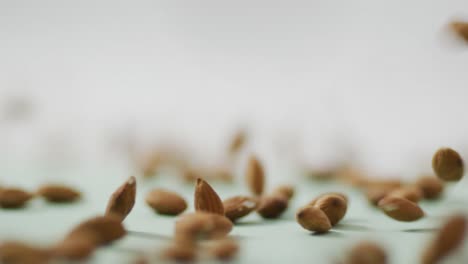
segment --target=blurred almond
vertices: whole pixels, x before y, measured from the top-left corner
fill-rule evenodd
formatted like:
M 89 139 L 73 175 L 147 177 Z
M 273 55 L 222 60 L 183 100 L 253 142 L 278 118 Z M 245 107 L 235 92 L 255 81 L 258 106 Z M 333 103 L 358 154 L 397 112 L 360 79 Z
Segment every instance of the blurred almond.
M 296 214 L 296 219 L 299 224 L 305 229 L 319 233 L 328 232 L 332 226 L 326 214 L 321 210 L 316 207 L 309 205 L 299 209 Z
M 154 189 L 147 194 L 146 199 L 146 203 L 158 213 L 165 215 L 177 215 L 181 213 L 186 210 L 187 204 L 184 198 L 177 194 L 177 193 L 162 189 Z
M 86 236 L 81 236 L 79 237 L 77 236 L 72 239 L 68 239 L 61 242 L 52 248 L 54 258 L 60 258 L 70 260 L 84 260 L 90 257 L 93 253 L 97 247 L 96 241 L 91 240 Z
M 455 21 L 451 23 L 451 27 L 454 32 L 461 38 L 467 42 L 468 42 L 468 23 L 466 22 L 459 21 Z
M 251 156 L 248 162 L 246 174 L 246 182 L 249 189 L 252 193 L 254 195 L 259 196 L 263 194 L 265 182 L 265 178 L 263 166 L 257 158 L 253 156 Z
M 335 194 L 328 194 L 320 198 L 315 202 L 314 206 L 323 211 L 330 221 L 332 226 L 336 225 L 345 215 L 347 211 L 347 201 L 341 195 Z
M 15 188 L 4 188 L 0 189 L 0 207 L 7 208 L 20 208 L 25 206 L 26 204 L 33 196 L 32 194 L 28 192 L 21 189 Z
M 380 247 L 377 243 L 368 241 L 362 241 L 352 247 L 348 254 L 344 264 L 384 264 L 388 263 L 388 258 L 386 253 L 383 248 Z
M 136 180 L 134 176 L 132 176 L 114 192 L 109 199 L 106 211 L 106 215 L 115 215 L 120 217 L 123 222 L 126 217 L 131 211 L 135 203 L 136 191 Z
M 196 183 L 194 199 L 195 199 L 195 207 L 196 211 L 201 211 L 213 213 L 221 215 L 224 215 L 224 207 L 222 202 L 219 196 L 209 184 L 205 181 L 199 178 Z
M 225 211 L 225 216 L 234 222 L 234 221 L 247 215 L 256 209 L 257 204 L 257 200 L 251 197 L 243 196 L 236 196 L 225 200 L 223 202 L 224 207 Z
M 277 218 L 287 209 L 288 203 L 288 199 L 282 195 L 272 194 L 274 195 L 270 195 L 262 197 L 261 197 L 260 201 L 257 207 L 257 213 L 264 218 Z
M 208 251 L 210 255 L 219 260 L 225 261 L 233 259 L 238 253 L 239 252 L 239 248 L 238 244 L 235 240 L 224 238 L 226 239 L 217 240 L 212 243 L 208 248 Z
M 441 180 L 446 181 L 459 181 L 463 177 L 464 171 L 464 163 L 461 157 L 455 150 L 448 148 L 440 148 L 434 155 L 432 161 L 432 166 L 435 173 Z
M 415 203 L 418 203 L 423 197 L 423 193 L 421 189 L 417 186 L 413 185 L 407 185 L 409 186 L 405 186 L 397 188 L 388 193 L 388 195 L 400 197 L 407 199 Z
M 62 203 L 71 202 L 78 200 L 80 198 L 81 194 L 80 192 L 70 187 L 62 185 L 52 184 L 47 184 L 49 185 L 44 185 L 39 188 L 37 192 L 38 195 L 41 196 L 50 202 Z
M 290 185 L 284 184 L 276 187 L 273 192 L 274 193 L 284 195 L 289 201 L 294 195 L 294 187 Z
M 11 241 L 12 242 L 5 242 L 0 244 L 0 263 L 5 264 L 42 264 L 49 263 L 51 256 L 50 252 L 48 250 L 37 247 L 31 246 L 23 243 Z
M 377 206 L 379 201 L 391 192 L 394 188 L 383 188 L 375 187 L 373 188 L 368 188 L 366 192 L 366 197 L 367 199 L 372 205 Z
M 196 260 L 196 248 L 192 245 L 190 244 L 179 243 L 168 246 L 161 252 L 161 258 L 165 260 L 169 260 L 177 262 L 192 262 Z
M 234 154 L 238 153 L 242 148 L 245 145 L 247 137 L 246 133 L 244 130 L 240 130 L 234 135 L 229 146 L 228 151 L 231 155 Z
M 100 216 L 89 219 L 81 223 L 71 230 L 69 234 L 66 236 L 65 240 L 86 239 L 93 241 L 97 245 L 102 245 L 107 244 L 115 240 L 122 238 L 126 233 L 126 231 L 122 225 L 120 217 L 113 215 L 109 215 L 105 216 Z
M 385 214 L 394 219 L 400 221 L 414 221 L 418 220 L 424 216 L 424 212 L 422 210 L 417 204 L 410 201 L 404 198 L 391 196 L 387 196 L 380 200 L 378 204 L 379 208 L 381 208 Z
M 335 196 L 339 196 L 347 203 L 348 203 L 348 199 L 347 195 L 343 194 L 344 193 L 334 192 L 329 192 L 321 194 L 309 202 L 308 205 L 310 205 L 315 206 L 316 202 L 320 199 L 324 197 L 330 196 L 331 195 Z
M 227 218 L 223 216 L 217 214 L 202 212 L 192 213 L 183 215 L 176 221 L 175 226 L 175 235 L 176 239 L 184 241 L 188 240 L 191 241 L 195 241 L 199 239 L 213 239 L 225 237 L 232 229 L 233 225 L 231 221 Z
M 444 188 L 444 183 L 439 179 L 435 177 L 427 176 L 422 176 L 424 177 L 420 177 L 416 182 L 416 184 L 422 191 L 423 195 L 425 199 L 436 199 L 441 196 L 442 193 Z

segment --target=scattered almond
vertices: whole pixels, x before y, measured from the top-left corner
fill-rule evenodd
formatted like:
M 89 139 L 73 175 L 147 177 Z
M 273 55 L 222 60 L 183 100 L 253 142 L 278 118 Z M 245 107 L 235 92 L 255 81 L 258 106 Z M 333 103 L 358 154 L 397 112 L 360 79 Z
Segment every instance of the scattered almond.
M 407 185 L 409 186 L 405 186 L 397 188 L 391 191 L 388 195 L 400 197 L 407 199 L 415 203 L 417 203 L 423 198 L 423 194 L 422 190 L 418 187 L 413 185 Z
M 232 229 L 233 225 L 231 221 L 227 218 L 223 216 L 217 214 L 202 212 L 192 213 L 183 215 L 176 221 L 175 226 L 175 235 L 176 239 L 184 240 L 189 240 L 194 241 L 200 239 L 213 239 L 225 237 Z
M 162 189 L 154 189 L 147 194 L 146 199 L 146 203 L 158 213 L 165 215 L 177 215 L 181 213 L 186 210 L 187 204 L 183 197 L 174 192 Z
M 255 157 L 251 156 L 248 162 L 246 174 L 246 181 L 247 185 L 250 190 L 254 195 L 259 196 L 263 194 L 265 182 L 265 177 L 263 167 L 259 160 Z
M 7 208 L 19 208 L 24 207 L 27 202 L 33 197 L 33 195 L 21 189 L 15 188 L 2 188 L 0 191 L 0 207 Z
M 328 232 L 332 226 L 329 219 L 325 213 L 321 210 L 315 207 L 309 205 L 299 209 L 296 214 L 296 219 L 299 224 L 304 228 L 310 231 L 321 233 Z
M 274 195 L 270 195 L 262 197 L 257 207 L 257 212 L 264 218 L 277 218 L 287 209 L 288 203 L 288 199 L 286 198 L 282 195 L 272 194 Z
M 425 177 L 421 177 L 416 181 L 416 185 L 422 190 L 424 198 L 427 199 L 436 199 L 441 196 L 442 193 L 444 188 L 444 184 L 439 178 L 428 176 L 423 176 Z
M 348 202 L 348 198 L 345 194 L 337 192 L 329 192 L 321 194 L 308 203 L 308 205 L 310 205 L 315 206 L 316 202 L 320 199 L 321 199 L 330 195 L 336 196 L 340 196 L 347 204 Z
M 52 202 L 60 203 L 71 202 L 75 201 L 80 198 L 81 195 L 80 192 L 70 187 L 66 186 L 53 184 L 48 184 L 50 185 L 44 185 L 38 189 L 37 194 L 40 196 L 44 197 L 47 201 Z
M 224 261 L 233 259 L 238 253 L 239 249 L 238 243 L 234 240 L 230 239 L 223 239 L 215 241 L 208 247 L 208 251 L 210 255 L 219 260 L 220 260 Z
M 194 199 L 195 197 L 195 207 L 196 211 L 201 211 L 213 213 L 221 215 L 224 215 L 224 207 L 222 202 L 219 196 L 209 184 L 205 181 L 199 178 L 197 181 L 196 185 Z
M 341 195 L 335 194 L 329 194 L 320 198 L 316 201 L 314 206 L 323 211 L 330 221 L 332 226 L 336 225 L 344 216 L 347 210 L 347 203 L 345 199 Z
M 69 260 L 82 260 L 86 259 L 91 256 L 97 247 L 95 241 L 88 239 L 88 237 L 84 235 L 80 237 L 76 236 L 72 239 L 68 239 L 61 242 L 59 244 L 52 248 L 53 256 L 57 258 L 61 258 Z
M 460 247 L 465 239 L 467 228 L 467 220 L 465 216 L 461 215 L 454 215 L 447 220 L 442 226 L 436 235 L 434 239 L 430 244 L 428 248 L 424 251 L 422 261 L 423 264 L 433 264 L 438 263 L 444 258 L 449 255 Z
M 392 188 L 382 188 L 376 187 L 378 188 L 371 188 L 367 189 L 366 193 L 366 197 L 367 199 L 372 205 L 377 206 L 379 201 L 387 195 L 394 189 Z
M 66 236 L 65 240 L 86 239 L 93 241 L 97 245 L 102 245 L 107 244 L 122 237 L 127 233 L 122 224 L 120 217 L 115 215 L 108 215 L 106 216 L 100 216 L 89 219 L 81 223 L 77 226 Z
M 135 202 L 136 190 L 136 180 L 134 176 L 132 176 L 114 192 L 109 199 L 106 211 L 106 215 L 115 215 L 120 217 L 122 221 L 123 221 L 133 208 Z
M 423 217 L 424 213 L 420 207 L 416 204 L 404 198 L 391 196 L 387 196 L 379 201 L 378 206 L 383 210 L 385 214 L 394 219 L 400 221 L 415 221 Z
M 5 242 L 0 245 L 0 263 L 5 264 L 44 264 L 49 262 L 51 256 L 49 251 L 41 248 L 35 247 L 18 242 Z
M 385 264 L 389 261 L 386 253 L 383 248 L 374 242 L 364 241 L 357 244 L 351 248 L 344 263 L 347 264 Z
M 432 166 L 435 173 L 439 178 L 445 181 L 459 181 L 463 177 L 464 171 L 464 165 L 463 161 L 461 157 L 455 150 L 448 148 L 440 148 L 434 155 L 432 161 Z
M 468 42 L 468 23 L 466 22 L 456 21 L 451 23 L 452 30 L 456 33 L 459 37 Z
M 179 244 L 174 244 L 164 249 L 161 253 L 161 257 L 162 259 L 174 261 L 179 262 L 192 262 L 196 260 L 196 251 L 194 246 L 193 248 L 193 245 L 181 243 L 177 243 Z
M 251 197 L 243 196 L 236 196 L 225 200 L 223 202 L 224 207 L 225 211 L 225 216 L 234 222 L 234 221 L 247 215 L 256 209 L 257 205 L 257 200 Z
M 273 192 L 274 193 L 284 195 L 289 201 L 294 195 L 294 187 L 290 185 L 283 184 L 275 188 Z

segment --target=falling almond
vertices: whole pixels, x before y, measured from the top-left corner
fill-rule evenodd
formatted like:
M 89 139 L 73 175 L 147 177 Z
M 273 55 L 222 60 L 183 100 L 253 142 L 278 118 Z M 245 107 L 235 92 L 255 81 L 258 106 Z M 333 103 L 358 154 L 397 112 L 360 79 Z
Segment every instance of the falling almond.
M 224 216 L 224 207 L 222 202 L 219 196 L 209 184 L 205 181 L 199 178 L 198 178 L 196 183 L 194 199 L 195 201 L 195 207 L 196 211 L 200 211 L 212 213 L 222 215 Z
M 440 148 L 434 155 L 432 161 L 432 166 L 435 173 L 439 178 L 445 181 L 459 181 L 463 177 L 464 171 L 464 163 L 460 155 L 454 150 L 450 148 Z
M 248 187 L 252 193 L 253 194 L 259 196 L 263 194 L 265 182 L 264 170 L 262 165 L 259 160 L 255 157 L 251 156 L 248 162 L 246 174 L 246 182 Z
M 400 221 L 404 221 L 409 222 L 418 220 L 424 216 L 424 212 L 422 210 L 417 204 L 410 201 L 404 198 L 392 196 L 387 196 L 379 201 L 378 206 L 382 209 L 385 214 L 394 219 Z
M 128 180 L 113 193 L 109 199 L 106 211 L 106 215 L 115 215 L 120 217 L 122 221 L 123 221 L 133 208 L 135 202 L 136 190 L 136 180 L 134 176 L 131 176 Z

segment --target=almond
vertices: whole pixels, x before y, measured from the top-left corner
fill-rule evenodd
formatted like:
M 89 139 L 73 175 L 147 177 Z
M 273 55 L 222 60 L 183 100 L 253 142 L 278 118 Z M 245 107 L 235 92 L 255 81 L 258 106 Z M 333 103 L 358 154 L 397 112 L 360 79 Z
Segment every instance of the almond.
M 310 205 L 315 206 L 316 202 L 320 199 L 327 196 L 331 195 L 336 196 L 340 196 L 347 204 L 348 202 L 348 198 L 345 194 L 337 192 L 329 192 L 321 194 L 308 203 L 308 205 Z
M 248 162 L 246 174 L 246 181 L 247 185 L 250 190 L 254 195 L 259 196 L 263 194 L 265 182 L 265 179 L 263 167 L 259 160 L 255 157 L 251 156 Z
M 97 245 L 102 245 L 107 244 L 124 236 L 126 232 L 122 224 L 119 216 L 113 215 L 108 215 L 106 216 L 100 216 L 89 219 L 81 223 L 77 226 L 66 236 L 65 240 L 86 239 L 93 241 Z
M 123 221 L 133 208 L 135 202 L 136 190 L 136 180 L 134 176 L 132 176 L 114 192 L 109 199 L 106 211 L 106 215 L 111 215 L 109 214 L 115 215 L 120 217 L 122 221 Z
M 146 199 L 146 203 L 158 213 L 165 215 L 177 215 L 183 212 L 187 208 L 187 204 L 183 197 L 174 192 L 162 189 L 155 189 L 147 194 Z
M 347 210 L 347 203 L 345 199 L 341 195 L 333 194 L 329 194 L 322 197 L 316 201 L 314 206 L 323 211 L 330 221 L 332 226 L 336 225 L 345 215 Z
M 21 189 L 15 188 L 2 188 L 0 191 L 0 207 L 7 208 L 19 208 L 24 207 L 27 202 L 31 199 L 32 199 L 33 195 Z
M 63 241 L 54 247 L 52 248 L 53 256 L 59 258 L 70 260 L 82 260 L 86 259 L 91 256 L 97 247 L 96 243 L 92 240 L 91 240 L 86 236 L 77 236 L 72 239 L 68 239 Z
M 225 216 L 234 222 L 234 221 L 247 215 L 256 209 L 257 205 L 257 200 L 251 197 L 243 196 L 236 196 L 225 200 L 223 202 L 224 207 L 225 211 Z
M 210 255 L 219 260 L 225 261 L 233 259 L 238 253 L 239 252 L 239 248 L 238 244 L 235 240 L 229 239 L 223 239 L 215 241 L 208 247 L 208 251 Z
M 388 195 L 400 197 L 407 199 L 415 203 L 419 202 L 423 197 L 423 194 L 420 188 L 416 186 L 410 185 L 402 187 L 400 187 L 395 189 L 388 193 Z
M 286 198 L 282 195 L 272 194 L 274 195 L 270 195 L 262 197 L 257 207 L 257 212 L 264 218 L 270 219 L 273 218 L 277 218 L 287 209 L 288 203 L 288 199 Z
M 194 246 L 189 244 L 177 243 L 179 244 L 174 244 L 164 249 L 161 253 L 161 258 L 165 260 L 169 260 L 179 262 L 192 262 L 196 260 L 196 250 Z
M 461 215 L 453 215 L 444 223 L 427 249 L 423 252 L 423 264 L 433 264 L 437 263 L 444 258 L 456 250 L 462 245 L 466 235 L 467 227 L 467 220 L 465 216 Z
M 422 176 L 424 177 L 420 177 L 416 182 L 416 184 L 422 191 L 423 195 L 425 199 L 435 199 L 441 196 L 442 193 L 444 188 L 444 183 L 439 179 L 435 177 L 427 176 Z
M 44 197 L 47 201 L 51 202 L 62 203 L 67 202 L 71 202 L 75 201 L 80 198 L 81 195 L 80 192 L 70 187 L 66 186 L 53 184 L 48 184 L 50 185 L 45 185 L 39 188 L 37 192 L 38 195 Z
M 328 232 L 332 226 L 329 219 L 323 211 L 315 207 L 309 205 L 299 209 L 296 214 L 296 219 L 299 224 L 305 229 L 319 233 Z
M 424 213 L 420 207 L 416 204 L 404 198 L 391 196 L 387 196 L 379 201 L 378 206 L 383 210 L 385 214 L 394 219 L 400 221 L 415 221 L 423 217 Z
M 198 177 L 196 185 L 194 199 L 195 197 L 195 207 L 196 211 L 201 211 L 213 213 L 221 215 L 224 215 L 224 207 L 222 202 L 219 196 L 209 184 L 205 181 L 199 178 Z
M 175 226 L 175 237 L 183 241 L 188 240 L 194 241 L 200 239 L 213 239 L 225 237 L 232 229 L 233 225 L 231 221 L 227 218 L 223 216 L 217 214 L 202 212 L 192 213 L 183 215 L 176 221 Z
M 362 241 L 351 248 L 346 259 L 344 263 L 347 264 L 385 264 L 389 261 L 386 253 L 379 245 L 374 242 L 366 241 Z
M 282 184 L 284 185 L 280 185 L 274 189 L 273 193 L 275 193 L 283 195 L 289 200 L 294 196 L 294 187 L 290 185 Z
M 50 262 L 51 255 L 49 251 L 41 248 L 35 247 L 18 242 L 5 242 L 0 245 L 0 263 L 7 264 L 44 264 Z
M 456 21 L 451 23 L 452 30 L 456 33 L 459 37 L 468 42 L 468 23 L 466 22 Z
M 238 153 L 244 145 L 245 145 L 247 136 L 245 131 L 241 130 L 234 135 L 232 139 L 228 149 L 228 153 L 232 155 Z
M 377 206 L 379 201 L 390 193 L 393 189 L 394 188 L 383 188 L 379 187 L 375 188 L 368 188 L 366 192 L 366 197 L 367 199 L 372 205 Z
M 435 173 L 439 178 L 445 181 L 459 181 L 463 177 L 464 171 L 464 165 L 463 161 L 461 157 L 455 150 L 448 148 L 440 148 L 434 155 L 432 161 L 432 166 Z

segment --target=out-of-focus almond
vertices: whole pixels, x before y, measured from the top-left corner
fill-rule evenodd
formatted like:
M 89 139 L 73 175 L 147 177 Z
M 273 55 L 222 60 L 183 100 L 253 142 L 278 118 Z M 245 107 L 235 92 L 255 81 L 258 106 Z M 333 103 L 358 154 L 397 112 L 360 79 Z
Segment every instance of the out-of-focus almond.
M 264 218 L 270 219 L 275 218 L 277 218 L 287 209 L 288 205 L 288 199 L 282 195 L 274 194 L 273 195 L 269 195 L 262 197 L 261 198 L 259 203 L 257 207 L 257 210 L 258 214 Z
M 228 149 L 228 153 L 232 155 L 238 153 L 246 143 L 247 135 L 245 131 L 244 130 L 240 130 L 234 135 L 231 141 Z
M 328 232 L 332 226 L 329 219 L 323 211 L 313 206 L 308 205 L 299 209 L 296 214 L 296 219 L 299 224 L 305 229 L 319 233 Z
M 221 215 L 224 215 L 224 207 L 222 202 L 219 196 L 209 184 L 205 181 L 199 178 L 197 181 L 196 185 L 194 198 L 195 202 L 195 207 L 196 211 L 201 211 L 208 212 Z
M 192 262 L 196 260 L 196 250 L 194 246 L 189 244 L 180 243 L 176 244 L 170 245 L 161 252 L 161 258 L 165 260 L 169 260 L 177 262 Z
M 146 203 L 158 213 L 166 215 L 177 215 L 181 213 L 186 210 L 187 204 L 183 197 L 174 192 L 162 189 L 154 189 L 147 194 L 146 199 Z
M 422 262 L 424 264 L 433 264 L 437 263 L 450 254 L 459 249 L 465 239 L 467 228 L 467 218 L 463 215 L 456 214 L 447 219 L 436 235 L 434 239 L 423 253 Z
M 423 198 L 423 194 L 421 189 L 417 186 L 413 185 L 407 185 L 409 186 L 405 186 L 397 188 L 391 191 L 388 195 L 400 197 L 407 199 L 415 203 L 417 203 Z
M 188 240 L 191 241 L 195 241 L 199 239 L 213 239 L 225 237 L 232 229 L 233 225 L 231 221 L 227 218 L 223 216 L 217 214 L 202 212 L 192 213 L 183 215 L 176 221 L 175 226 L 175 235 L 176 239 L 184 241 Z
M 212 243 L 208 248 L 208 253 L 216 259 L 224 261 L 233 259 L 238 253 L 239 252 L 239 248 L 238 244 L 235 240 L 229 239 L 225 239 L 217 240 Z
M 400 221 L 406 221 L 406 222 L 418 220 L 424 216 L 424 212 L 417 204 L 410 201 L 404 198 L 391 196 L 387 196 L 379 201 L 378 206 L 382 209 L 385 214 L 394 219 Z
M 81 223 L 74 228 L 70 232 L 66 237 L 65 240 L 86 239 L 93 241 L 97 245 L 104 245 L 121 238 L 127 233 L 123 226 L 121 222 L 121 217 L 114 215 L 108 215 L 106 216 L 100 216 L 89 219 Z
M 224 207 L 225 211 L 225 216 L 234 222 L 234 221 L 247 215 L 256 209 L 257 205 L 257 200 L 251 197 L 243 196 L 236 196 L 225 200 L 223 202 Z
M 440 148 L 434 155 L 432 161 L 432 166 L 435 173 L 439 178 L 445 181 L 459 181 L 463 177 L 464 171 L 464 163 L 460 155 L 454 150 L 450 148 Z
M 82 260 L 86 259 L 91 256 L 97 247 L 94 240 L 89 239 L 85 235 L 80 237 L 76 236 L 72 239 L 68 239 L 61 242 L 52 248 L 52 253 L 55 258 L 61 258 L 69 260 Z
M 21 189 L 15 188 L 4 188 L 0 190 L 0 207 L 7 208 L 20 208 L 25 206 L 26 204 L 33 196 L 32 194 L 28 192 Z
M 347 195 L 343 194 L 344 193 L 334 192 L 329 192 L 321 194 L 309 202 L 308 205 L 310 205 L 315 206 L 316 202 L 324 197 L 326 197 L 330 195 L 336 196 L 340 196 L 346 203 L 348 203 L 348 199 Z
M 264 190 L 265 180 L 264 170 L 262 165 L 258 159 L 254 156 L 251 156 L 249 160 L 247 165 L 246 178 L 246 182 L 248 187 L 252 193 L 254 195 L 258 196 L 262 195 Z
M 280 185 L 274 189 L 273 193 L 284 195 L 289 201 L 294 195 L 294 187 L 290 185 L 284 184 L 282 185 Z
M 367 199 L 372 205 L 377 206 L 379 201 L 387 195 L 394 189 L 392 188 L 374 188 L 376 187 L 367 189 L 366 193 L 366 197 Z
M 114 192 L 109 199 L 106 211 L 106 215 L 115 215 L 120 217 L 123 222 L 126 217 L 131 211 L 133 207 L 135 202 L 136 190 L 136 180 L 134 176 L 132 176 Z
M 23 243 L 17 242 L 5 242 L 0 245 L 0 263 L 7 264 L 44 264 L 50 262 L 51 255 L 48 250 L 28 245 Z
M 346 264 L 385 264 L 389 261 L 386 253 L 384 249 L 374 242 L 366 241 L 362 241 L 351 248 L 344 262 Z
M 467 42 L 468 42 L 468 23 L 466 22 L 459 21 L 455 21 L 451 23 L 451 27 L 454 32 L 461 38 Z
M 38 195 L 44 197 L 47 201 L 51 202 L 62 203 L 71 202 L 75 201 L 80 198 L 81 194 L 80 192 L 70 187 L 62 185 L 52 184 L 47 184 L 49 185 L 44 185 L 39 188 L 37 192 Z
M 425 199 L 436 199 L 441 196 L 442 193 L 444 188 L 444 183 L 439 179 L 435 177 L 428 176 L 424 176 L 419 178 L 416 182 L 416 184 L 422 191 Z
M 347 211 L 347 202 L 342 196 L 334 194 L 330 194 L 322 197 L 316 201 L 314 206 L 323 211 L 330 221 L 332 226 L 336 225 L 345 215 Z

